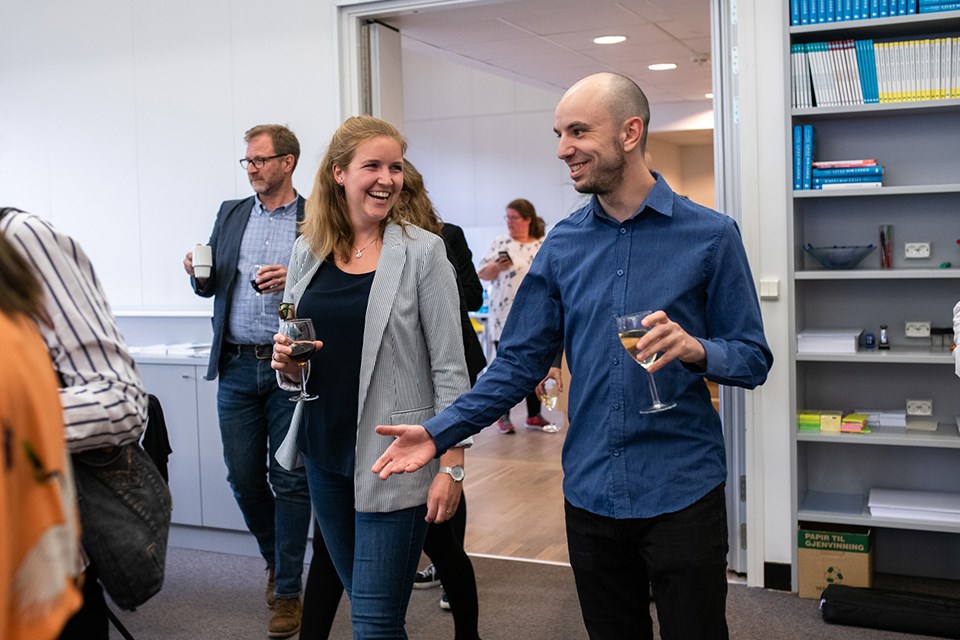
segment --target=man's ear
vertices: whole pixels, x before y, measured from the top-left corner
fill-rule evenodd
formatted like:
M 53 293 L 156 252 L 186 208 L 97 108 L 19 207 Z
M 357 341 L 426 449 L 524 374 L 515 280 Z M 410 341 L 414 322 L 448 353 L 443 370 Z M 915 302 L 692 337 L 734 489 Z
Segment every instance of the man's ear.
M 638 117 L 633 117 L 626 120 L 623 125 L 621 132 L 621 139 L 623 146 L 625 152 L 630 152 L 639 146 L 644 130 L 644 125 L 642 119 Z

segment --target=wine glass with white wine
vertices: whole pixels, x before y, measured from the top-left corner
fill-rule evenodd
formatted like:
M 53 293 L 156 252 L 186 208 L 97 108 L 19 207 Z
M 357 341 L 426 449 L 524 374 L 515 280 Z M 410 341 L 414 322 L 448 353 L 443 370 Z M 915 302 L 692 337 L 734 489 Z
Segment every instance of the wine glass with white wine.
M 647 372 L 647 377 L 653 402 L 650 406 L 645 407 L 640 410 L 641 414 L 657 413 L 671 409 L 677 406 L 675 402 L 666 403 L 661 402 L 652 374 L 647 370 L 656 360 L 659 354 L 655 354 L 642 361 L 637 360 L 638 349 L 637 344 L 642 337 L 648 332 L 649 328 L 642 325 L 642 319 L 654 312 L 646 310 L 640 312 L 632 313 L 617 317 L 617 330 L 619 339 L 623 347 L 630 355 L 630 359 L 642 366 Z
M 290 358 L 298 364 L 301 379 L 300 394 L 290 398 L 290 401 L 313 401 L 319 396 L 306 393 L 306 384 L 307 378 L 306 365 L 316 349 L 316 334 L 312 321 L 308 318 L 300 318 L 280 321 L 279 333 L 286 336 L 292 340 Z
M 543 407 L 547 409 L 550 421 L 541 427 L 543 431 L 549 433 L 558 433 L 562 427 L 554 421 L 555 416 L 554 413 L 559 397 L 559 390 L 556 380 L 550 378 L 545 381 L 543 385 L 544 392 L 539 398 Z

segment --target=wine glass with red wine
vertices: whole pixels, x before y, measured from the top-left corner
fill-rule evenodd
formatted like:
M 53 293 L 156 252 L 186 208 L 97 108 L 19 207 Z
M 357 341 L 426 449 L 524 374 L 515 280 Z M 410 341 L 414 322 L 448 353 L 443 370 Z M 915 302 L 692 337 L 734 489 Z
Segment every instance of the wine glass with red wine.
M 306 366 L 316 347 L 316 334 L 312 321 L 308 318 L 300 318 L 280 321 L 279 333 L 286 336 L 292 340 L 290 358 L 298 364 L 301 378 L 300 394 L 289 399 L 292 401 L 308 401 L 315 400 L 319 396 L 306 393 L 306 383 L 307 379 Z
M 261 315 L 265 315 L 265 304 L 262 291 L 257 282 L 257 278 L 262 267 L 261 265 L 257 264 L 252 267 L 250 274 L 250 283 L 254 290 L 260 302 L 261 311 Z

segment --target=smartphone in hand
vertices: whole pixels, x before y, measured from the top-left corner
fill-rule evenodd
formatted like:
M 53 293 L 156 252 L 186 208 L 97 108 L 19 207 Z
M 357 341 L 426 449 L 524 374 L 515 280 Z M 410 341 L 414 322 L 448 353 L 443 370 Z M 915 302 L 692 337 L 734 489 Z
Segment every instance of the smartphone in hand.
M 499 251 L 498 254 L 498 261 L 501 261 L 512 262 L 508 252 L 506 251 Z

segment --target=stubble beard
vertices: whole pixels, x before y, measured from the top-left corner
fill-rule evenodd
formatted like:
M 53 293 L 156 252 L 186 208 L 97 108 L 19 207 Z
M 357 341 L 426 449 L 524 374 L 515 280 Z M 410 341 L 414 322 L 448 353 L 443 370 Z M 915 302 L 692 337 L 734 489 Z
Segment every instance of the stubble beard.
M 608 160 L 602 159 L 598 160 L 594 175 L 587 177 L 585 181 L 574 187 L 579 193 L 592 194 L 603 196 L 615 191 L 623 183 L 626 160 L 623 150 L 614 145 L 612 158 Z

